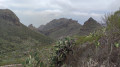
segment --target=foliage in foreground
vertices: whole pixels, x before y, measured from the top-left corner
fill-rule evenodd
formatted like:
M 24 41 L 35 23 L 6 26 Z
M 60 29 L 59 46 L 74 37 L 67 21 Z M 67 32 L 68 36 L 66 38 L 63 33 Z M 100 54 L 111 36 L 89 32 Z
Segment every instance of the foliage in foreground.
M 59 40 L 54 47 L 53 51 L 54 49 L 54 53 L 52 53 L 52 56 L 50 60 L 51 60 L 50 62 L 50 64 L 51 62 L 50 67 L 59 67 L 64 64 L 65 61 L 67 56 L 70 52 L 73 52 L 72 48 L 74 48 L 72 47 L 76 44 L 74 40 L 75 39 L 72 39 L 68 37 L 69 38 L 62 39 L 64 40 Z
M 98 30 L 93 32 L 94 33 L 91 33 L 87 36 L 81 36 L 77 37 L 76 45 L 77 44 L 78 45 L 83 44 L 89 42 L 89 43 L 94 42 L 96 43 L 102 36 L 105 36 L 105 32 L 106 28 L 102 28 Z
M 110 15 L 105 17 L 105 21 L 107 25 L 107 29 L 109 32 L 109 34 L 114 33 L 120 33 L 120 10 L 119 10 L 114 13 Z
M 75 39 L 72 39 L 68 37 L 69 38 L 62 39 L 64 40 L 59 40 L 57 43 L 56 41 L 56 45 L 52 48 L 52 54 L 49 60 L 49 64 L 48 62 L 47 64 L 42 61 L 40 55 L 38 54 L 40 53 L 36 51 L 36 52 L 30 54 L 28 58 L 26 59 L 24 63 L 23 62 L 24 67 L 60 67 L 62 64 L 63 66 L 63 64 L 66 59 L 67 55 L 71 52 L 72 52 L 72 47 L 76 44 L 74 40 Z
M 32 52 L 23 64 L 24 67 L 47 67 L 47 65 L 46 65 L 40 60 L 40 56 L 39 56 L 38 52 L 36 52 L 33 54 Z

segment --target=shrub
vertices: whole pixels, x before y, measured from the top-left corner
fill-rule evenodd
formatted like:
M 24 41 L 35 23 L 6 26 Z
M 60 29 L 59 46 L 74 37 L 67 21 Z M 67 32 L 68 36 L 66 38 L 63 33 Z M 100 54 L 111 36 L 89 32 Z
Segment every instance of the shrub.
M 91 33 L 87 36 L 82 36 L 78 37 L 76 43 L 77 45 L 82 44 L 88 42 L 94 42 L 99 40 L 104 34 L 104 32 L 105 28 L 98 30 L 93 33 Z
M 117 11 L 114 13 L 110 15 L 105 17 L 105 21 L 107 25 L 107 30 L 112 31 L 110 33 L 116 32 L 120 32 L 120 10 L 118 11 Z
M 47 67 L 47 65 L 43 63 L 40 59 L 39 55 L 36 51 L 33 55 L 33 53 L 30 54 L 28 58 L 27 58 L 23 64 L 24 67 Z

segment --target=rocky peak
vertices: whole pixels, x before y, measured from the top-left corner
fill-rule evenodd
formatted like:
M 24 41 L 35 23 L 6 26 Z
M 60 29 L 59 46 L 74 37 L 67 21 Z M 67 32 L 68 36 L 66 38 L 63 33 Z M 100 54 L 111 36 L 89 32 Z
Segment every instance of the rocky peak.
M 21 25 L 20 24 L 19 18 L 15 15 L 16 14 L 11 11 L 12 10 L 6 9 L 0 9 L 0 20 L 5 20 L 6 21 L 13 22 L 13 24 L 17 25 Z
M 31 25 L 28 25 L 28 27 L 33 27 L 33 24 L 29 24 Z
M 84 23 L 84 24 L 80 30 L 79 34 L 82 35 L 88 35 L 88 34 L 93 32 L 98 29 L 101 28 L 101 24 L 100 24 L 95 20 L 91 17 Z
M 90 21 L 96 21 L 91 17 L 87 20 Z
M 34 24 L 30 24 L 29 26 L 28 24 L 28 28 L 30 28 L 32 30 L 36 30 L 36 28 L 32 25 Z
M 86 27 L 93 26 L 100 26 L 100 24 L 95 20 L 91 17 L 84 23 L 83 27 L 84 26 L 88 26 Z

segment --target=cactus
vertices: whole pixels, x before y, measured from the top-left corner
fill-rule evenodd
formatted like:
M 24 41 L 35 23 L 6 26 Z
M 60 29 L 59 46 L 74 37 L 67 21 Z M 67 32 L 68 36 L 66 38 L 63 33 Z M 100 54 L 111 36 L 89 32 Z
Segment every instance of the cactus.
M 49 62 L 51 62 L 51 66 L 49 67 L 60 67 L 64 62 L 66 58 L 67 54 L 69 54 L 70 51 L 72 51 L 72 47 L 76 44 L 74 39 L 73 39 L 69 37 L 64 38 L 66 39 L 60 40 L 57 42 L 56 41 L 56 46 L 55 44 L 53 51 L 54 49 L 55 53 L 53 53 L 51 57 L 51 61 Z

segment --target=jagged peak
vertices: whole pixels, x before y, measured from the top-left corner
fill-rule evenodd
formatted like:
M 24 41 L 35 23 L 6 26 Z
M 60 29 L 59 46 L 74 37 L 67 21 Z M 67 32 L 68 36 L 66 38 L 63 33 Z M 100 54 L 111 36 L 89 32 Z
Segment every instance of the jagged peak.
M 90 21 L 96 21 L 91 17 L 87 20 Z
M 84 25 L 88 24 L 99 23 L 91 17 L 84 23 Z
M 29 24 L 31 25 L 28 25 L 28 27 L 33 27 L 33 24 Z
M 32 25 L 34 24 L 31 24 L 27 26 L 30 28 L 34 28 L 36 27 Z
M 98 27 L 102 25 L 100 24 L 95 20 L 91 17 L 84 23 L 83 28 L 95 27 L 99 26 Z

